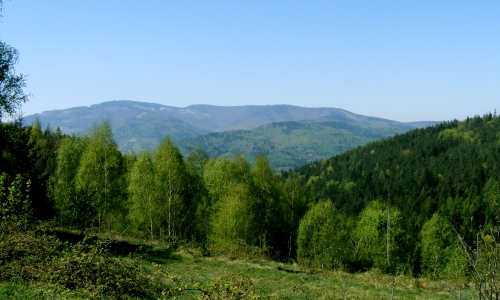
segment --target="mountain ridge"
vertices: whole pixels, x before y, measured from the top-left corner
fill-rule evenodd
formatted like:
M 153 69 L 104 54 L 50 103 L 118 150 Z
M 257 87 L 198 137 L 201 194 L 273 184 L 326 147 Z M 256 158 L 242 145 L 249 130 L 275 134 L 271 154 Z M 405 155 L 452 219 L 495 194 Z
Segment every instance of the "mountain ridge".
M 300 136 L 290 136 L 291 141 L 299 137 L 305 143 L 314 143 L 313 138 L 333 131 L 325 125 L 329 122 L 345 124 L 356 128 L 355 132 L 362 132 L 361 128 L 372 130 L 378 130 L 383 137 L 404 132 L 419 127 L 428 126 L 439 122 L 420 122 L 406 123 L 379 118 L 360 115 L 338 108 L 321 107 L 317 108 L 300 107 L 286 104 L 272 105 L 220 106 L 201 104 L 191 105 L 183 108 L 154 103 L 125 100 L 114 100 L 88 106 L 82 106 L 60 110 L 48 111 L 24 117 L 25 122 L 31 124 L 38 117 L 43 127 L 49 123 L 52 128 L 59 127 L 63 133 L 69 134 L 82 133 L 86 132 L 94 122 L 100 122 L 106 118 L 110 119 L 115 137 L 121 151 L 126 152 L 138 152 L 145 149 L 152 149 L 156 147 L 165 135 L 170 135 L 174 141 L 180 141 L 184 139 L 191 139 L 211 133 L 220 133 L 237 130 L 250 131 L 269 124 L 288 122 L 315 123 L 322 124 L 315 127 L 311 125 L 304 126 L 311 130 L 315 128 L 322 133 L 310 134 L 310 141 L 305 140 L 303 132 L 296 132 Z M 361 138 L 349 133 L 347 138 L 357 142 L 346 141 L 350 146 L 359 145 L 367 142 L 366 138 Z M 240 133 L 237 134 L 242 140 L 251 136 L 255 137 L 255 133 Z M 269 139 L 274 139 L 272 135 L 261 133 Z

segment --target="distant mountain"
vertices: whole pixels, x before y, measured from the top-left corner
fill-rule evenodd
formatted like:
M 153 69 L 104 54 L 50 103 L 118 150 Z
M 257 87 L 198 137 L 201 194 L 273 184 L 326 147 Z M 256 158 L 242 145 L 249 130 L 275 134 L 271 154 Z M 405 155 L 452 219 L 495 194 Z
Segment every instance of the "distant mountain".
M 25 117 L 25 123 L 31 124 L 37 116 L 44 127 L 47 123 L 53 128 L 59 127 L 64 133 L 85 133 L 93 122 L 100 122 L 105 118 L 109 118 L 113 127 L 115 138 L 122 152 L 138 152 L 143 149 L 151 149 L 157 146 L 166 133 L 176 140 L 193 138 L 207 134 L 226 131 L 259 129 L 249 133 L 239 132 L 240 139 L 249 138 L 259 134 L 269 139 L 268 143 L 278 143 L 274 134 L 285 125 L 268 126 L 260 128 L 260 126 L 276 123 L 289 122 L 301 122 L 301 129 L 293 132 L 291 139 L 295 140 L 297 135 L 304 135 L 300 139 L 303 146 L 326 142 L 313 139 L 332 130 L 344 130 L 346 142 L 337 146 L 343 149 L 362 144 L 371 139 L 364 136 L 359 136 L 345 129 L 324 125 L 330 122 L 351 126 L 358 131 L 362 129 L 370 131 L 370 136 L 377 136 L 374 132 L 378 131 L 381 137 L 404 132 L 417 127 L 425 127 L 439 122 L 403 123 L 389 120 L 359 115 L 337 108 L 307 108 L 288 105 L 248 106 L 228 106 L 194 105 L 182 108 L 151 103 L 121 100 L 105 102 L 87 107 L 78 107 L 61 110 L 49 111 Z M 211 145 L 201 141 L 227 142 L 227 136 L 235 135 L 235 132 L 228 135 L 210 135 L 205 138 L 186 140 L 179 144 L 186 150 L 196 144 L 204 144 L 206 149 L 218 147 L 217 144 Z M 261 146 L 253 145 L 249 153 L 253 153 Z M 318 131 L 313 134 L 303 133 L 309 130 Z M 323 154 L 311 154 L 315 159 Z M 283 162 L 279 165 L 297 165 Z M 226 146 L 227 148 L 242 147 L 240 146 Z M 220 153 L 210 149 L 209 153 Z M 282 143 L 285 150 L 290 148 Z M 302 157 L 300 161 L 310 161 Z M 240 151 L 246 155 L 248 151 Z

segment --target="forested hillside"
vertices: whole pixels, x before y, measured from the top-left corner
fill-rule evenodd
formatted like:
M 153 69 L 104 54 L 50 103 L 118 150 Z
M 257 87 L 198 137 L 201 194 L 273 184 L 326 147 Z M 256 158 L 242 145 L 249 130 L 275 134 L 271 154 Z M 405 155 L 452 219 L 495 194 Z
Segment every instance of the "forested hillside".
M 494 221 L 497 216 L 495 206 L 500 196 L 500 119 L 497 115 L 487 114 L 482 117 L 478 116 L 461 121 L 446 122 L 432 127 L 414 130 L 404 134 L 371 143 L 325 160 L 301 167 L 285 176 L 298 176 L 302 185 L 307 187 L 308 193 L 315 201 L 328 200 L 341 212 L 348 216 L 357 216 L 376 199 L 382 210 L 391 207 L 393 211 L 397 210 L 404 217 L 400 220 L 403 229 L 407 234 L 405 253 L 416 262 L 420 259 L 420 233 L 425 224 L 436 213 L 448 220 L 453 228 L 472 241 L 475 232 L 479 227 Z
M 211 157 L 231 157 L 238 152 L 248 158 L 251 163 L 257 156 L 262 153 L 266 154 L 273 168 L 280 170 L 298 167 L 319 160 L 335 155 L 377 139 L 388 137 L 408 130 L 398 127 L 364 127 L 338 122 L 291 122 L 273 123 L 249 130 L 226 131 L 182 139 L 176 142 L 182 153 L 186 154 L 200 147 Z
M 301 167 L 295 171 L 316 199 L 331 199 L 340 210 L 350 214 L 358 214 L 370 200 L 379 199 L 390 202 L 412 217 L 412 223 L 420 224 L 438 210 L 451 216 L 455 222 L 470 220 L 473 216 L 475 224 L 481 224 L 485 217 L 484 202 L 481 196 L 489 182 L 498 180 L 500 176 L 500 118 L 489 114 L 482 117 L 477 116 L 461 122 L 457 121 L 447 122 L 423 129 L 417 129 L 404 134 L 371 143 L 325 160 Z
M 16 238 L 9 234 L 13 225 L 24 230 L 47 221 L 58 230 L 74 230 L 87 235 L 118 234 L 175 247 L 182 244 L 197 248 L 205 256 L 221 255 L 265 257 L 281 261 L 297 261 L 301 267 L 358 271 L 375 268 L 390 274 L 402 273 L 451 280 L 459 286 L 482 271 L 492 276 L 489 260 L 498 252 L 496 233 L 497 202 L 499 198 L 500 117 L 489 114 L 460 121 L 453 121 L 372 142 L 329 159 L 319 161 L 278 176 L 265 155 L 258 155 L 252 165 L 245 156 L 210 158 L 200 147 L 183 156 L 168 135 L 153 152 L 144 151 L 136 156 L 119 152 L 108 121 L 95 125 L 83 136 L 68 136 L 49 127 L 42 131 L 38 120 L 28 127 L 19 122 L 1 124 L 2 151 L 0 175 L 0 221 L 5 238 Z M 29 260 L 18 261 L 15 255 L 0 262 L 7 271 L 2 278 L 9 280 L 19 275 L 19 264 L 45 274 L 41 265 L 32 266 Z M 46 275 L 22 275 L 31 280 L 41 280 Z M 482 235 L 484 228 L 490 230 L 489 237 Z M 474 260 L 478 253 L 490 253 Z

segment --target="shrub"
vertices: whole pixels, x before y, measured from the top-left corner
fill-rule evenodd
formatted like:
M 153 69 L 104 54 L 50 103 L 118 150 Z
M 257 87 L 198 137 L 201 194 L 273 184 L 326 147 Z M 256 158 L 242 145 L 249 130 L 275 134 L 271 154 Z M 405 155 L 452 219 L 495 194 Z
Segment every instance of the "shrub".
M 146 298 L 156 291 L 155 283 L 147 277 L 148 273 L 143 271 L 139 264 L 126 259 L 120 259 L 112 257 L 107 253 L 105 245 L 98 241 L 86 239 L 74 245 L 60 242 L 56 237 L 33 231 L 22 232 L 14 230 L 8 226 L 0 224 L 0 279 L 10 281 L 21 280 L 25 282 L 35 282 L 53 284 L 71 290 L 81 291 L 93 297 L 103 297 L 115 299 L 126 299 L 132 297 Z

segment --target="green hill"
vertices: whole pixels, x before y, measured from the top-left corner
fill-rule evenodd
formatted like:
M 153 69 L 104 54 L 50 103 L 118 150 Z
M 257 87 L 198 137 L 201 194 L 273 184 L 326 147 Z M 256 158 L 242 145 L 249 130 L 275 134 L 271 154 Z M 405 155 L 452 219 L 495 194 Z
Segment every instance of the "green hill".
M 250 130 L 242 130 L 228 131 L 181 139 L 175 143 L 185 155 L 200 146 L 210 157 L 231 157 L 236 153 L 243 154 L 252 162 L 259 153 L 266 153 L 273 167 L 280 169 L 294 168 L 309 163 L 337 154 L 364 144 L 370 141 L 388 137 L 406 131 L 404 127 L 368 128 L 330 121 L 314 123 L 308 122 L 285 122 L 269 124 Z
M 142 150 L 147 149 L 155 149 L 166 134 L 170 135 L 172 139 L 177 140 L 184 138 L 207 133 L 207 132 L 175 118 L 157 113 L 151 112 L 145 112 L 133 118 L 132 118 L 121 124 L 114 127 L 114 136 L 118 143 L 121 151 L 127 153 L 133 152 L 138 153 Z
M 493 213 L 488 198 L 500 196 L 499 184 L 500 176 L 500 117 L 488 114 L 481 117 L 477 116 L 460 122 L 456 120 L 423 129 L 418 129 L 380 141 L 375 141 L 333 157 L 301 167 L 295 171 L 300 177 L 303 184 L 307 186 L 314 199 L 330 199 L 338 209 L 352 216 L 356 216 L 369 202 L 377 199 L 384 203 L 397 207 L 405 217 L 406 229 L 413 240 L 411 245 L 416 246 L 422 224 L 436 212 L 446 216 L 455 229 L 465 232 L 467 228 L 477 228 L 492 218 Z

